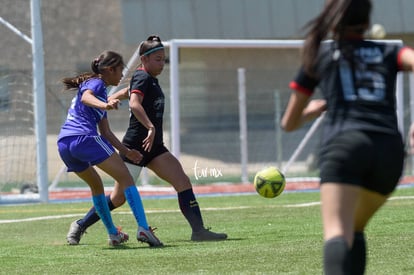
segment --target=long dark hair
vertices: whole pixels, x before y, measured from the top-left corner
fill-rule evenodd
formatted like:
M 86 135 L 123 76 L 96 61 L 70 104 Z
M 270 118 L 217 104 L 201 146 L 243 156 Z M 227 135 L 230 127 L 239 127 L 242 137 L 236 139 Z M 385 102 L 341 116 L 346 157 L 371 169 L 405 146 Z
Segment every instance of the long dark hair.
M 370 23 L 370 16 L 372 7 L 371 0 L 328 0 L 323 11 L 315 18 L 308 23 L 305 27 L 307 31 L 306 40 L 305 39 L 302 55 L 302 60 L 304 68 L 306 72 L 312 74 L 314 65 L 317 57 L 321 41 L 326 38 L 332 30 L 334 34 L 334 39 L 341 40 L 344 38 L 345 31 L 352 29 L 354 32 L 363 34 L 367 25 Z
M 71 89 L 75 89 L 79 87 L 81 83 L 91 78 L 97 77 L 101 74 L 104 69 L 111 68 L 115 68 L 120 65 L 124 64 L 123 59 L 121 55 L 115 52 L 111 51 L 104 51 L 96 58 L 91 62 L 91 68 L 92 72 L 82 73 L 74 77 L 68 77 L 61 80 L 67 90 Z

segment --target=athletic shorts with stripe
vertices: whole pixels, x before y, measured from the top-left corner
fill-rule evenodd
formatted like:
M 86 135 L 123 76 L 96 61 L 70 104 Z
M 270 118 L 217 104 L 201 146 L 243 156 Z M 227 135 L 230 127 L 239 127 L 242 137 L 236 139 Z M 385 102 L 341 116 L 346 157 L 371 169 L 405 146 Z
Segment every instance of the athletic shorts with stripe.
M 63 161 L 67 167 L 67 172 L 81 172 L 87 169 L 88 167 L 96 165 L 102 162 L 111 156 L 115 151 L 113 147 L 107 140 L 100 136 L 86 136 L 69 136 L 61 138 L 57 143 L 59 153 Z

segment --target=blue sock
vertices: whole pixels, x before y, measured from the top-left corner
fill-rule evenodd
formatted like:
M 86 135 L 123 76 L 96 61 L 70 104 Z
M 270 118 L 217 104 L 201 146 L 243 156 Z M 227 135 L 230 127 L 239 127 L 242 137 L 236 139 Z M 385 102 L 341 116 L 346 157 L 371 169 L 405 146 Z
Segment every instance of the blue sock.
M 108 205 L 107 200 L 104 194 L 100 194 L 92 197 L 94 206 L 96 210 L 96 211 L 104 224 L 108 232 L 108 234 L 112 234 L 116 235 L 117 234 L 117 230 L 113 223 L 112 219 Z
M 85 230 L 90 226 L 97 222 L 100 218 L 96 212 L 96 210 L 94 206 L 88 211 L 88 213 L 80 220 L 76 222 Z M 110 195 L 107 195 L 106 198 L 109 208 L 110 212 L 111 211 L 116 208 L 113 204 L 110 199 Z
M 149 229 L 149 228 L 141 199 L 140 195 L 135 185 L 132 185 L 125 189 L 124 193 L 130 207 L 137 222 L 137 224 L 147 230 Z

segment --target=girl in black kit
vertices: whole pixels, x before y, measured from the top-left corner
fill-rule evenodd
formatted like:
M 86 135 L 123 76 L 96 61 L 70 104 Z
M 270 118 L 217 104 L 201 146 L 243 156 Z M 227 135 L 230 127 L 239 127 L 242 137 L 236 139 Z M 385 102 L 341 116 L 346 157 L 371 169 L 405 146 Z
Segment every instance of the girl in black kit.
M 122 142 L 130 149 L 135 149 L 141 152 L 143 156 L 141 162 L 137 165 L 130 161 L 125 156 L 123 159 L 135 181 L 138 179 L 143 166 L 148 167 L 158 176 L 172 185 L 177 192 L 179 205 L 182 213 L 189 223 L 192 229 L 191 241 L 215 241 L 227 239 L 227 235 L 223 233 L 215 233 L 204 227 L 202 216 L 198 203 L 193 192 L 192 186 L 180 163 L 163 144 L 163 128 L 164 95 L 156 77 L 162 72 L 165 62 L 165 53 L 163 44 L 158 36 L 151 36 L 141 43 L 139 52 L 142 63 L 135 72 L 131 80 L 129 89 L 123 89 L 111 96 L 110 99 L 128 99 L 131 112 L 129 126 Z M 78 226 L 71 226 L 67 236 L 68 240 L 79 243 L 81 237 L 87 228 L 99 220 L 93 207 L 84 218 L 75 222 Z M 121 206 L 125 201 L 125 196 L 118 188 L 117 182 L 111 195 L 107 197 L 108 205 L 111 210 Z
M 399 70 L 414 70 L 414 51 L 407 47 L 364 40 L 363 35 L 370 25 L 371 0 L 332 0 L 326 2 L 324 10 L 308 24 L 308 31 L 303 50 L 302 67 L 290 86 L 294 91 L 291 95 L 281 123 L 285 131 L 292 131 L 326 111 L 320 153 L 321 203 L 324 237 L 324 274 L 363 274 L 366 266 L 366 248 L 364 230 L 369 220 L 385 202 L 395 188 L 402 174 L 404 158 L 404 149 L 403 140 L 397 125 L 395 94 L 396 75 Z M 320 89 L 324 99 L 309 100 L 317 86 Z M 321 42 L 332 32 L 332 41 Z

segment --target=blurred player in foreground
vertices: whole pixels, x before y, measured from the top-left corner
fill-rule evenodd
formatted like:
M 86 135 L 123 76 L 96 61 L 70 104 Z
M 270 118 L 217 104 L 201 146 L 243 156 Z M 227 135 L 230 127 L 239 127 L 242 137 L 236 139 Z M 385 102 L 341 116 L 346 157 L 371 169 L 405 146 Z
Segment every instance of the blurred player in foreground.
M 398 129 L 396 113 L 396 76 L 398 71 L 414 71 L 414 51 L 408 47 L 365 40 L 364 35 L 369 26 L 372 3 L 368 0 L 328 0 L 322 12 L 307 25 L 307 35 L 303 49 L 302 66 L 296 77 L 289 85 L 294 91 L 291 95 L 281 123 L 285 131 L 292 131 L 325 112 L 324 123 L 320 152 L 321 206 L 324 236 L 324 247 L 323 258 L 325 275 L 354 274 L 363 274 L 366 266 L 366 247 L 364 230 L 370 219 L 385 202 L 395 188 L 402 174 L 404 158 L 404 146 L 402 137 Z M 324 99 L 310 99 L 316 87 L 320 89 Z M 330 33 L 333 41 L 322 42 Z
M 148 225 L 139 193 L 127 168 L 119 155 L 115 152 L 114 147 L 132 162 L 137 163 L 142 160 L 142 155 L 136 150 L 128 148 L 119 141 L 110 129 L 107 117 L 107 110 L 117 109 L 119 100 L 115 99 L 107 100 L 107 86 L 112 85 L 117 86 L 122 76 L 122 72 L 124 65 L 122 56 L 115 52 L 105 51 L 92 61 L 91 66 L 93 72 L 79 75 L 75 77 L 64 78 L 62 82 L 67 90 L 77 89 L 77 94 L 73 100 L 65 122 L 62 127 L 58 139 L 58 150 L 69 171 L 73 171 L 90 186 L 95 211 L 102 220 L 109 234 L 109 245 L 115 246 L 127 241 L 129 237 L 128 234 L 122 232 L 114 226 L 104 191 L 102 180 L 93 166 L 99 167 L 117 181 L 116 189 L 123 193 L 127 200 L 138 224 L 138 240 L 146 242 L 153 246 L 163 245 L 155 236 Z M 69 238 L 69 244 L 74 244 Z M 96 129 L 99 128 L 100 135 Z
M 219 241 L 227 238 L 226 233 L 216 233 L 205 228 L 199 206 L 192 189 L 192 185 L 178 160 L 168 151 L 163 142 L 163 129 L 164 95 L 156 77 L 162 72 L 165 62 L 165 50 L 160 38 L 156 36 L 151 36 L 141 43 L 139 52 L 141 60 L 141 64 L 135 72 L 131 80 L 129 89 L 123 89 L 111 96 L 113 100 L 128 99 L 131 112 L 129 126 L 122 142 L 129 148 L 142 152 L 143 158 L 139 163 L 135 163 L 123 155 L 123 158 L 134 180 L 138 179 L 143 166 L 149 167 L 159 177 L 172 185 L 177 193 L 180 210 L 192 228 L 191 241 Z M 91 208 L 84 218 L 73 222 L 67 236 L 68 241 L 78 243 L 82 235 L 87 228 L 99 220 L 99 216 L 95 213 L 95 209 Z M 111 210 L 121 206 L 125 201 L 124 193 L 115 188 L 111 195 L 106 198 Z

